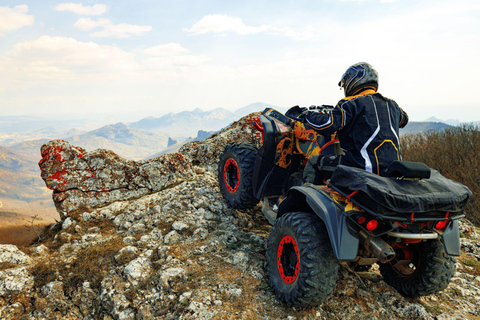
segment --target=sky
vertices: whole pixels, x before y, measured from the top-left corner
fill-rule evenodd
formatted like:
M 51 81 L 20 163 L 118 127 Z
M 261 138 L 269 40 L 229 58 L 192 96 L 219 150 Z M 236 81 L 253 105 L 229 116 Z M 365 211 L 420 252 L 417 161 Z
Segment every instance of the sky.
M 43 115 L 94 114 L 140 112 L 155 115 L 196 109 L 208 110 L 223 108 L 232 111 L 257 101 L 283 107 L 334 104 L 344 96 L 337 84 L 345 70 L 352 64 L 363 61 L 370 63 L 379 73 L 379 92 L 395 101 L 417 122 L 433 116 L 443 120 L 454 119 L 465 121 L 480 121 L 480 1 L 476 0 L 279 0 L 275 1 L 257 0 L 228 1 L 212 0 L 120 0 L 69 2 L 47 0 L 39 1 L 0 0 L 0 116 L 17 115 Z

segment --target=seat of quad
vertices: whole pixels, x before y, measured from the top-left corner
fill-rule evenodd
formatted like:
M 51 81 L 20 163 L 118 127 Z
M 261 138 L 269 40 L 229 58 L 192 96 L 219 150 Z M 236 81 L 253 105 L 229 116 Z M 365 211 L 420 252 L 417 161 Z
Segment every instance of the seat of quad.
M 421 179 L 426 179 L 430 178 L 431 174 L 431 170 L 426 164 L 418 162 L 400 161 L 393 161 L 386 170 L 385 176 L 390 177 L 400 178 Z
M 389 216 L 399 214 L 403 214 L 434 212 L 461 212 L 463 208 L 473 193 L 464 185 L 446 178 L 436 170 L 430 169 L 430 178 L 426 179 L 398 179 L 390 177 L 383 177 L 359 168 L 350 167 L 339 164 L 327 186 L 345 195 L 349 195 L 357 191 L 352 198 L 353 200 L 377 213 Z

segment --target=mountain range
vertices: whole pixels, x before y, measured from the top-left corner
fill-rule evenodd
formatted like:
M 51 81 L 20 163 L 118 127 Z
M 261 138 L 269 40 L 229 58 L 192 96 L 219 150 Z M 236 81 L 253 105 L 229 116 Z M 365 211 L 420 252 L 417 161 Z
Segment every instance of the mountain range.
M 204 111 L 197 108 L 192 111 L 185 111 L 177 113 L 169 113 L 159 118 L 150 117 L 128 124 L 131 128 L 164 134 L 181 140 L 185 140 L 189 137 L 194 137 L 199 130 L 217 131 L 229 125 L 229 124 L 250 113 L 262 111 L 266 108 L 274 108 L 280 111 L 286 111 L 281 108 L 261 102 L 258 102 L 239 109 L 234 112 L 221 108 L 208 111 Z

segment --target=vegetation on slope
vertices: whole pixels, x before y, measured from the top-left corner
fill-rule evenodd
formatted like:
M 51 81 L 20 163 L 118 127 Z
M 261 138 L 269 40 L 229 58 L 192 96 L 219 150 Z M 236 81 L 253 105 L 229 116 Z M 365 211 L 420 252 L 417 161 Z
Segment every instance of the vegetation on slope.
M 402 136 L 401 140 L 403 160 L 422 162 L 435 169 L 448 178 L 464 184 L 469 187 L 473 194 L 471 199 L 465 210 L 467 214 L 467 218 L 477 225 L 480 225 L 480 201 L 479 197 L 480 189 L 480 164 L 479 160 L 480 140 L 480 127 L 476 125 L 465 124 L 460 126 L 448 128 L 442 131 L 430 131 Z

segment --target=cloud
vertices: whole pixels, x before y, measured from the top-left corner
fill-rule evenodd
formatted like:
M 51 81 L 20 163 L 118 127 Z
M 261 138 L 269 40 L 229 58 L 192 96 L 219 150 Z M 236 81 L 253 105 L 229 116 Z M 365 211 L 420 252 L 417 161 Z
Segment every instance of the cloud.
M 12 50 L 6 53 L 5 56 L 9 61 L 9 65 L 17 67 L 18 77 L 37 78 L 46 78 L 59 77 L 61 80 L 65 76 L 77 74 L 94 74 L 98 75 L 104 73 L 119 72 L 123 72 L 135 69 L 139 66 L 134 60 L 134 55 L 112 46 L 104 46 L 91 42 L 81 42 L 72 38 L 60 37 L 42 36 L 36 40 L 15 44 Z
M 152 26 L 142 26 L 123 23 L 115 25 L 109 19 L 105 19 L 93 20 L 89 18 L 81 18 L 73 25 L 76 27 L 84 31 L 88 31 L 92 30 L 96 28 L 102 28 L 103 30 L 94 32 L 89 35 L 96 37 L 104 37 L 125 38 L 129 38 L 135 36 L 141 36 L 148 32 L 152 30 Z
M 307 41 L 314 40 L 318 39 L 321 35 L 321 33 L 319 30 L 312 27 L 307 27 L 303 30 L 300 31 L 289 27 L 278 28 L 276 27 L 272 27 L 270 33 L 276 35 L 281 35 L 295 40 L 302 41 Z
M 184 31 L 190 32 L 196 34 L 205 34 L 211 32 L 220 34 L 230 32 L 235 33 L 239 35 L 244 35 L 257 33 L 264 32 L 270 29 L 270 27 L 265 25 L 259 26 L 258 27 L 248 26 L 244 24 L 241 18 L 226 15 L 214 14 L 205 16 L 199 21 L 193 25 L 190 29 L 185 28 Z
M 106 79 L 113 79 L 117 82 L 127 83 L 134 79 L 139 83 L 148 83 L 153 79 L 167 83 L 176 80 L 186 79 L 190 76 L 201 73 L 198 68 L 209 67 L 205 64 L 211 59 L 207 56 L 189 54 L 190 50 L 176 43 L 169 43 L 131 52 L 126 51 L 114 46 L 102 45 L 92 42 L 83 42 L 72 38 L 43 36 L 35 40 L 15 44 L 12 49 L 0 57 L 0 68 L 7 71 L 0 75 L 0 85 L 3 78 L 6 87 L 8 81 L 13 80 L 29 81 L 47 79 L 57 82 L 60 87 L 70 83 L 82 83 L 90 86 L 100 83 Z
M 259 27 L 248 26 L 244 24 L 241 18 L 225 15 L 216 14 L 205 16 L 199 21 L 193 25 L 191 29 L 185 28 L 182 30 L 188 32 L 195 34 L 215 33 L 220 35 L 224 35 L 228 33 L 235 33 L 239 35 L 244 35 L 262 33 L 278 36 L 282 36 L 290 38 L 294 40 L 303 41 L 308 41 L 317 39 L 322 35 L 319 31 L 312 27 L 307 27 L 302 30 L 296 29 L 289 27 L 277 27 L 265 25 L 257 26 Z
M 15 44 L 10 51 L 0 54 L 0 91 L 3 91 L 0 104 L 8 105 L 15 106 L 13 113 L 30 113 L 34 110 L 41 113 L 67 113 L 75 110 L 83 112 L 96 112 L 109 110 L 129 110 L 142 101 L 154 109 L 158 108 L 157 101 L 171 97 L 183 97 L 185 93 L 184 88 L 198 85 L 203 90 L 205 86 L 212 90 L 208 83 L 211 79 L 216 79 L 225 72 L 206 63 L 210 60 L 209 56 L 192 54 L 190 50 L 177 43 L 162 44 L 139 50 L 127 51 L 114 46 L 80 41 L 67 37 L 43 36 L 35 40 Z M 48 97 L 55 97 L 50 102 Z M 113 101 L 111 97 L 118 97 Z
M 61 3 L 55 7 L 55 10 L 60 11 L 70 11 L 80 15 L 100 15 L 106 12 L 108 8 L 106 5 L 102 4 L 96 4 L 92 6 L 84 6 L 80 3 Z
M 20 5 L 13 8 L 6 7 L 0 7 L 0 36 L 4 36 L 3 32 L 9 31 L 16 30 L 24 26 L 28 26 L 34 24 L 34 17 L 31 15 L 27 15 L 28 9 L 28 5 Z
M 153 72 L 163 71 L 156 75 L 162 77 L 167 74 L 174 78 L 178 78 L 187 74 L 192 75 L 196 68 L 200 67 L 211 59 L 205 55 L 197 55 L 187 54 L 191 51 L 176 43 L 169 43 L 167 44 L 159 45 L 142 50 L 141 53 L 147 56 L 142 62 L 146 70 L 153 70 Z
M 160 45 L 153 47 L 145 49 L 142 52 L 145 54 L 153 56 L 174 56 L 188 53 L 191 51 L 176 43 L 167 43 L 169 44 Z

